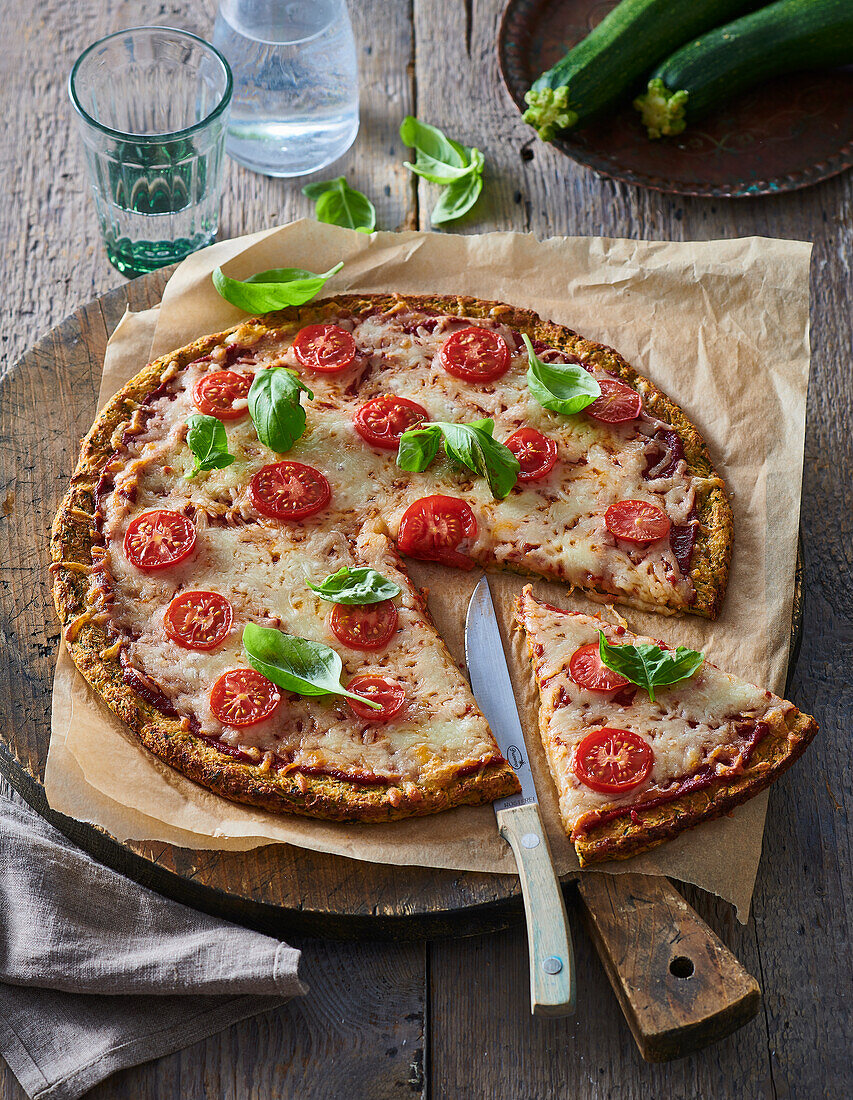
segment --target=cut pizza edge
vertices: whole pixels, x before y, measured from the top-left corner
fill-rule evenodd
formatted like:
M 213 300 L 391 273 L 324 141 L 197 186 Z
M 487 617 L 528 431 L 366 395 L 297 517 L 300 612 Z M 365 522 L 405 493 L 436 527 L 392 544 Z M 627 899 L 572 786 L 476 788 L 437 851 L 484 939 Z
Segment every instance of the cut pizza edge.
M 772 693 L 764 692 L 772 711 L 760 720 L 768 731 L 750 746 L 745 760 L 728 775 L 718 775 L 700 785 L 654 802 L 654 794 L 647 805 L 626 803 L 611 810 L 606 804 L 593 814 L 582 814 L 570 819 L 560 797 L 560 816 L 582 867 L 606 861 L 626 859 L 649 850 L 695 826 L 723 816 L 765 789 L 801 756 L 819 728 L 814 718 Z M 559 633 L 559 621 L 569 616 L 603 634 L 614 644 L 647 643 L 651 640 L 592 616 L 556 608 L 535 598 L 528 584 L 516 602 L 516 623 L 524 632 L 539 699 L 539 730 L 548 764 L 558 792 L 569 782 L 579 783 L 576 770 L 570 778 L 566 773 L 576 759 L 579 745 L 573 746 L 567 758 L 553 727 L 554 708 L 546 705 L 543 692 L 561 676 L 570 680 L 568 656 L 564 665 L 544 667 L 540 662 L 549 639 L 546 632 L 534 625 L 537 614 L 551 616 Z M 605 727 L 630 729 L 629 709 L 603 701 L 594 705 L 600 715 L 614 714 L 612 727 L 607 720 Z M 583 817 L 594 817 L 600 812 L 603 820 L 581 827 Z M 751 687 L 746 681 L 724 673 L 730 682 Z M 703 667 L 722 672 L 706 658 Z M 693 776 L 683 776 L 678 784 L 689 783 Z
M 107 706 L 153 755 L 200 786 L 234 802 L 275 812 L 307 816 L 329 821 L 375 823 L 432 814 L 458 806 L 489 803 L 521 789 L 516 774 L 502 756 L 495 741 L 493 757 L 485 761 L 462 761 L 449 781 L 436 788 L 417 784 L 363 783 L 296 770 L 264 772 L 264 762 L 244 761 L 189 729 L 186 720 L 168 717 L 123 679 L 123 667 L 103 626 L 109 614 L 90 604 L 89 577 L 93 563 L 92 549 L 100 540 L 94 520 L 98 492 L 117 443 L 131 425 L 146 396 L 184 366 L 218 345 L 229 333 L 246 329 L 243 324 L 225 332 L 206 336 L 147 365 L 107 403 L 83 441 L 79 463 L 52 525 L 50 545 L 54 601 L 68 652 L 78 670 Z M 421 594 L 409 583 L 438 646 L 446 658 L 448 673 L 457 676 L 460 690 L 470 694 L 470 689 L 436 630 Z M 401 572 L 408 579 L 405 567 L 398 557 Z
M 100 540 L 94 518 L 98 494 L 109 480 L 108 465 L 126 429 L 132 429 L 146 398 L 193 360 L 208 353 L 230 335 L 249 341 L 275 327 L 317 322 L 344 309 L 354 313 L 388 309 L 431 309 L 474 319 L 492 316 L 554 346 L 597 362 L 639 390 L 657 416 L 671 424 L 682 440 L 689 469 L 703 477 L 716 478 L 704 441 L 679 408 L 630 367 L 617 353 L 517 307 L 459 296 L 405 296 L 392 294 L 340 296 L 250 319 L 220 333 L 207 335 L 148 364 L 105 404 L 82 443 L 80 458 L 52 527 L 51 549 L 54 601 L 71 658 L 85 679 L 150 752 L 204 787 L 231 800 L 272 810 L 334 820 L 375 822 L 434 813 L 459 805 L 485 803 L 518 790 L 518 779 L 495 745 L 496 758 L 472 769 L 466 764 L 449 784 L 437 790 L 417 789 L 413 797 L 399 790 L 394 805 L 388 802 L 389 785 L 365 785 L 332 777 L 298 773 L 265 775 L 258 765 L 241 762 L 185 727 L 187 723 L 167 717 L 124 681 L 117 653 L 103 626 L 109 615 L 89 602 L 89 577 L 92 567 L 92 549 Z M 718 478 L 696 506 L 702 529 L 695 548 L 691 578 L 698 594 L 692 612 L 714 617 L 724 594 L 731 550 L 732 520 L 725 492 Z M 460 690 L 470 690 L 460 673 Z

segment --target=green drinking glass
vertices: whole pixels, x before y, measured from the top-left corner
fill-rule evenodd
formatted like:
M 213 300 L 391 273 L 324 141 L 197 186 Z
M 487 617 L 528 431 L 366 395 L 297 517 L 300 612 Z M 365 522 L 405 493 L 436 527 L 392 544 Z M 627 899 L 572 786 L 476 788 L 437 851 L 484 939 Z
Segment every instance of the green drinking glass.
M 214 241 L 217 231 L 226 135 L 233 83 L 229 64 L 215 48 L 191 33 L 165 27 L 139 27 L 115 33 L 91 45 L 77 60 L 70 75 L 69 91 L 78 119 L 100 228 L 111 264 L 126 276 L 135 277 L 177 261 Z

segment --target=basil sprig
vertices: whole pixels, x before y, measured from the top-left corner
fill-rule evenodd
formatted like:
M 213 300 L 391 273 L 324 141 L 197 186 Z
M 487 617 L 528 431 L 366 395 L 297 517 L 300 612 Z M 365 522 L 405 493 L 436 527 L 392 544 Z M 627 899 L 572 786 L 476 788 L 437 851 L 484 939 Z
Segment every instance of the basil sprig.
M 212 277 L 215 288 L 222 297 L 232 304 L 249 313 L 264 313 L 307 303 L 321 291 L 328 280 L 342 268 L 344 263 L 340 262 L 325 273 L 317 274 L 301 269 L 291 268 L 271 269 L 254 275 L 243 281 L 230 278 L 223 273 L 220 266 L 215 269 Z
M 663 649 L 657 645 L 647 643 L 635 645 L 609 645 L 603 632 L 599 631 L 599 651 L 602 664 L 647 691 L 651 701 L 655 701 L 655 689 L 680 682 L 693 676 L 704 663 L 703 653 L 680 646 L 674 651 Z
M 493 438 L 494 422 L 491 418 L 466 424 L 434 422 L 419 428 L 410 429 L 402 434 L 398 447 L 397 464 L 401 469 L 411 472 L 421 472 L 427 468 L 436 456 L 442 440 L 447 455 L 475 473 L 486 478 L 494 497 L 504 499 L 516 483 L 520 467 L 518 459 L 506 446 Z
M 228 450 L 228 443 L 226 431 L 222 423 L 218 418 L 195 412 L 187 420 L 188 429 L 187 444 L 195 459 L 193 468 L 186 476 L 187 480 L 193 478 L 201 471 L 224 468 L 232 464 L 236 458 Z
M 397 584 L 371 568 L 365 567 L 343 567 L 336 572 L 327 576 L 318 586 L 306 578 L 306 584 L 322 599 L 328 602 L 349 605 L 367 605 L 391 599 L 400 594 L 401 590 Z
M 430 216 L 432 225 L 439 225 L 458 219 L 472 208 L 478 199 L 483 187 L 482 175 L 485 161 L 479 149 L 465 146 L 449 138 L 438 128 L 422 122 L 412 116 L 406 116 L 400 127 L 400 138 L 407 146 L 416 149 L 415 162 L 403 162 L 410 170 L 425 179 L 445 187 Z
M 332 180 L 312 183 L 301 189 L 307 197 L 315 202 L 315 217 L 321 222 L 351 228 L 364 233 L 372 233 L 376 226 L 376 213 L 372 202 L 361 192 L 350 187 L 344 176 Z
M 244 626 L 242 641 L 249 665 L 282 689 L 307 697 L 334 695 L 356 700 L 375 709 L 381 709 L 381 705 L 361 696 L 347 691 L 340 682 L 343 667 L 340 656 L 329 646 L 250 622 Z
M 578 364 L 546 363 L 536 356 L 529 338 L 525 333 L 522 337 L 527 349 L 529 366 L 526 377 L 528 388 L 531 394 L 541 406 L 551 411 L 567 415 L 578 413 L 598 398 L 601 392 L 599 384 L 593 376 Z
M 292 370 L 282 367 L 272 367 L 258 372 L 255 376 L 248 394 L 249 411 L 261 443 L 278 453 L 286 453 L 305 431 L 306 413 L 300 402 L 302 392 L 307 393 L 309 399 L 313 399 L 313 393 Z

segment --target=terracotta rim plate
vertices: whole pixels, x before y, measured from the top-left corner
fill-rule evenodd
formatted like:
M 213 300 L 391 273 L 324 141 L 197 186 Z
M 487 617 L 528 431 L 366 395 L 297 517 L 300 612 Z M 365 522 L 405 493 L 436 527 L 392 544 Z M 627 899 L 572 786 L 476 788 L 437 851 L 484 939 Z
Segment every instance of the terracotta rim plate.
M 560 151 L 606 177 L 664 192 L 705 197 L 746 197 L 781 193 L 813 185 L 853 166 L 853 67 L 825 73 L 806 73 L 777 79 L 728 104 L 676 138 L 649 140 L 630 104 L 594 125 L 553 143 Z M 498 40 L 499 63 L 504 83 L 519 109 L 524 111 L 524 94 L 539 74 L 552 66 L 569 47 L 582 39 L 616 4 L 616 0 L 509 0 L 503 13 Z

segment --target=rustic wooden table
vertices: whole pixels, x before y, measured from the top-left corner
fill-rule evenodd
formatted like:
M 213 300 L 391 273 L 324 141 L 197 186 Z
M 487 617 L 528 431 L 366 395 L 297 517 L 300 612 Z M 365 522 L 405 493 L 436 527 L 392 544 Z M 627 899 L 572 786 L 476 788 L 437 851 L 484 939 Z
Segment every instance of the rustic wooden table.
M 849 805 L 852 781 L 846 747 L 853 697 L 853 447 L 849 430 L 852 389 L 850 363 L 853 175 L 842 175 L 804 192 L 753 200 L 691 200 L 648 192 L 601 179 L 532 139 L 499 83 L 494 44 L 503 0 L 350 0 L 361 61 L 362 129 L 352 152 L 335 168 L 375 199 L 380 228 L 427 228 L 433 190 L 407 173 L 396 127 L 410 111 L 485 151 L 488 167 L 484 197 L 461 231 L 528 230 L 538 235 L 589 234 L 681 240 L 757 234 L 813 240 L 813 364 L 803 503 L 806 597 L 804 642 L 793 689 L 795 702 L 818 716 L 822 732 L 808 755 L 773 791 L 752 919 L 743 929 L 727 906 L 688 888 L 687 898 L 758 979 L 764 990 L 763 1012 L 734 1036 L 680 1062 L 652 1067 L 642 1062 L 585 934 L 575 926 L 579 983 L 578 1013 L 571 1021 L 529 1018 L 524 930 L 426 944 L 304 943 L 309 996 L 170 1057 L 118 1074 L 90 1094 L 98 1100 L 136 1100 L 396 1098 L 519 1100 L 633 1098 L 805 1100 L 851 1096 L 850 947 L 844 892 L 850 881 Z M 0 26 L 7 28 L 0 63 L 4 126 L 0 134 L 0 221 L 6 306 L 0 315 L 0 370 L 78 305 L 122 282 L 103 254 L 66 97 L 66 76 L 76 53 L 96 38 L 126 26 L 156 22 L 210 34 L 215 0 L 32 0 L 25 17 L 13 0 L 0 0 Z M 297 183 L 268 179 L 227 163 L 221 235 L 233 236 L 311 213 Z M 23 1094 L 11 1074 L 1 1067 L 0 1100 L 22 1100 Z

